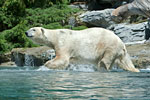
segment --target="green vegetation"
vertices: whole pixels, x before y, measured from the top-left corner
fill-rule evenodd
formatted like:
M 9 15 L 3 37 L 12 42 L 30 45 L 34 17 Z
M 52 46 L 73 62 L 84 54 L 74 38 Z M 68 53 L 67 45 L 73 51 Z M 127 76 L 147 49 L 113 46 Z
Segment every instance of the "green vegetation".
M 22 22 L 18 24 L 14 27 L 12 29 L 6 30 L 1 33 L 0 34 L 0 54 L 4 53 L 11 50 L 12 48 L 21 47 L 33 47 L 38 45 L 33 44 L 32 41 L 27 38 L 24 33 L 25 33 L 25 32 L 27 28 L 25 24 L 25 22 Z
M 30 9 L 32 8 L 26 9 L 26 16 L 28 17 L 24 18 L 28 21 L 28 25 L 33 26 L 41 26 L 47 28 L 55 29 L 56 28 L 61 28 L 66 27 L 64 26 L 68 24 L 68 20 L 69 16 L 73 15 L 74 13 L 78 12 L 78 9 L 72 9 L 70 8 L 66 5 L 52 5 L 54 6 L 44 9 L 40 8 Z
M 0 5 L 0 54 L 2 54 L 8 51 L 9 51 L 13 48 L 22 47 L 31 47 L 38 46 L 34 44 L 24 35 L 25 31 L 32 27 L 38 26 L 43 27 L 50 29 L 66 28 L 70 28 L 71 26 L 68 25 L 68 18 L 79 11 L 79 9 L 72 9 L 67 6 L 68 3 L 69 5 L 70 0 L 26 0 L 1 0 Z M 73 27 L 74 30 L 84 29 L 87 27 L 83 26 L 79 26 L 77 27 Z

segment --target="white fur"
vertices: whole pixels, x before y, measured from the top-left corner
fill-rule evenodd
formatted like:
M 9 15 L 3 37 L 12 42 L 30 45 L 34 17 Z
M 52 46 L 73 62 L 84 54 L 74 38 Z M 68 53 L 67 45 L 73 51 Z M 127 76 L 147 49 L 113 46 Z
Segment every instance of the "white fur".
M 56 58 L 47 62 L 46 62 L 45 66 L 46 66 L 53 69 L 63 69 L 67 68 L 67 67 L 70 62 L 75 63 L 92 63 L 98 66 L 97 68 L 99 71 L 100 67 L 105 67 L 108 71 L 110 67 L 111 67 L 115 60 L 119 60 L 118 61 L 123 69 L 135 72 L 138 72 L 139 70 L 135 68 L 130 59 L 127 55 L 127 52 L 124 44 L 118 36 L 116 35 L 111 31 L 101 28 L 91 28 L 79 31 L 75 31 L 67 29 L 60 29 L 54 30 L 46 29 L 39 27 L 34 27 L 27 31 L 28 34 L 33 33 L 32 29 L 36 30 L 31 38 L 31 39 L 37 43 L 43 44 L 54 48 L 56 52 Z

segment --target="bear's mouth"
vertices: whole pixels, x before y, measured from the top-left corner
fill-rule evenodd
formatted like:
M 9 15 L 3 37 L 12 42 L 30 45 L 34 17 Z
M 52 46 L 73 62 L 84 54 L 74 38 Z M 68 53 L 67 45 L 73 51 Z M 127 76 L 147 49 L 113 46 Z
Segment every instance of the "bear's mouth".
M 26 36 L 30 38 L 34 36 Z
M 29 37 L 34 37 L 28 33 L 29 32 L 25 32 L 26 36 Z

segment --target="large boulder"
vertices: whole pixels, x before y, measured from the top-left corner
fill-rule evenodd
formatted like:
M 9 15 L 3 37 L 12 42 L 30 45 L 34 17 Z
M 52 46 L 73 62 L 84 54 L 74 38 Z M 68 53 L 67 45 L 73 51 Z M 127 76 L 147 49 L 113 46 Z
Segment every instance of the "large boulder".
M 79 23 L 85 23 L 89 26 L 95 26 L 100 27 L 107 28 L 115 23 L 111 20 L 111 14 L 113 10 L 114 9 L 104 9 L 106 10 L 94 11 L 88 11 L 82 14 L 78 17 L 79 21 Z
M 0 54 L 0 65 L 2 63 L 11 61 L 11 53 L 9 51 L 8 53 L 2 54 Z
M 142 44 L 130 44 L 126 45 L 127 47 L 127 49 L 135 66 L 136 67 L 142 69 L 140 68 L 144 69 L 142 68 L 146 69 L 144 68 L 150 68 L 150 44 L 146 44 L 140 43 Z
M 54 50 L 50 48 L 45 46 L 40 46 L 42 47 L 27 48 L 16 48 L 11 51 L 11 55 L 12 61 L 13 61 L 15 62 L 17 66 L 40 66 L 42 65 L 47 61 L 55 57 L 55 52 Z
M 7 52 L 9 53 L 0 54 L 0 66 L 4 67 L 5 66 L 11 66 L 12 67 L 16 66 L 14 62 L 11 61 L 11 52 Z
M 142 22 L 144 23 L 134 24 L 128 24 L 122 23 L 124 24 L 118 24 L 114 25 L 113 30 L 117 36 L 118 35 L 123 41 L 124 42 L 132 42 L 144 40 L 145 32 L 145 27 L 147 24 L 147 22 Z
M 145 27 L 147 24 L 147 22 L 146 22 L 135 24 L 123 23 L 117 24 L 116 25 L 114 21 L 112 21 L 111 16 L 111 12 L 114 10 L 112 9 L 104 9 L 106 10 L 96 11 L 88 11 L 84 13 L 83 13 L 78 17 L 79 21 L 77 22 L 84 24 L 82 23 L 86 23 L 87 26 L 91 26 L 102 27 L 108 29 L 109 29 L 115 32 L 115 34 L 119 36 L 123 41 L 123 42 L 127 43 L 125 42 L 131 42 L 140 41 L 146 39 L 144 38 L 145 36 Z

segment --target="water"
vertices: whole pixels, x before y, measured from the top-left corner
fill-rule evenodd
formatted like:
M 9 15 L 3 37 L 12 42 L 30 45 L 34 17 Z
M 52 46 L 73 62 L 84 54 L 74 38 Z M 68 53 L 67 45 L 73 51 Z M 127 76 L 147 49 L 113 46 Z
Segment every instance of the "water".
M 25 66 L 34 66 L 34 61 L 33 57 L 28 55 L 29 54 L 25 54 Z
M 31 68 L 26 67 L 22 68 L 15 67 L 17 68 L 8 68 L 4 67 L 3 69 L 1 66 L 0 71 L 0 100 L 130 100 L 150 100 L 150 72 L 145 70 L 141 70 L 144 72 L 139 73 L 135 73 L 122 71 L 102 72 L 95 72 L 72 71 L 60 71 L 48 70 L 44 68 L 37 69 L 30 67 Z

